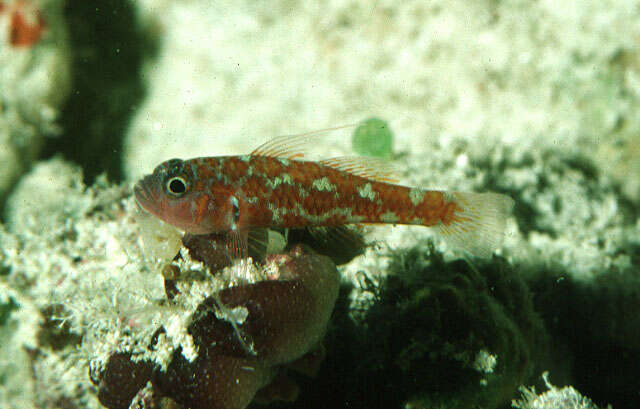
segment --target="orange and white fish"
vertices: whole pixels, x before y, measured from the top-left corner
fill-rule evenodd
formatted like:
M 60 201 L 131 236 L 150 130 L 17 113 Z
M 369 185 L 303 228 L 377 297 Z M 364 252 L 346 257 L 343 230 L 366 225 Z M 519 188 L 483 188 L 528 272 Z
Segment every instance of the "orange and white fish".
M 456 247 L 474 256 L 489 257 L 500 243 L 504 233 L 505 221 L 513 205 L 513 200 L 505 195 L 494 193 L 473 193 L 430 190 L 393 184 L 395 180 L 388 172 L 389 167 L 377 159 L 357 157 L 335 158 L 317 161 L 302 161 L 301 146 L 308 144 L 309 134 L 278 137 L 260 146 L 249 155 L 235 156 L 204 157 L 187 160 L 171 159 L 157 166 L 152 174 L 146 176 L 135 185 L 134 192 L 137 201 L 144 209 L 166 222 L 191 234 L 228 233 L 230 249 L 234 258 L 246 258 L 248 230 L 256 228 L 298 228 L 366 223 L 406 224 L 434 227 Z

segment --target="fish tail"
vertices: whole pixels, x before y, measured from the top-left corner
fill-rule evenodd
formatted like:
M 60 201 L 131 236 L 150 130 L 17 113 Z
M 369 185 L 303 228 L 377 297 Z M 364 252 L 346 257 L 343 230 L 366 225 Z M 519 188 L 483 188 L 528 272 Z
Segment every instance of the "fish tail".
M 451 218 L 445 222 L 440 223 L 437 226 L 445 240 L 456 248 L 464 251 L 475 257 L 489 258 L 502 243 L 505 233 L 506 219 L 510 214 L 514 204 L 513 199 L 506 195 L 495 193 L 482 193 L 452 192 L 447 194 L 456 205 L 456 209 Z

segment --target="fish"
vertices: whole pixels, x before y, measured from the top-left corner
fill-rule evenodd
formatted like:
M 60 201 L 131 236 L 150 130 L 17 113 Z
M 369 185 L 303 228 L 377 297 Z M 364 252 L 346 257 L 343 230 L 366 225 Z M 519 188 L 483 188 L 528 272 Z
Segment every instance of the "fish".
M 448 244 L 474 257 L 489 258 L 500 245 L 505 233 L 505 223 L 515 202 L 507 195 L 491 192 L 482 193 L 424 189 L 399 184 L 388 162 L 379 158 L 356 157 L 339 157 L 321 160 L 305 160 L 305 149 L 317 142 L 311 133 L 276 137 L 246 155 L 201 157 L 186 160 L 172 159 L 165 161 L 134 185 L 134 195 L 137 202 L 144 210 L 179 229 L 194 235 L 227 233 L 229 254 L 235 259 L 247 257 L 248 232 L 252 229 L 328 229 L 351 225 L 373 224 L 416 225 L 434 228 Z

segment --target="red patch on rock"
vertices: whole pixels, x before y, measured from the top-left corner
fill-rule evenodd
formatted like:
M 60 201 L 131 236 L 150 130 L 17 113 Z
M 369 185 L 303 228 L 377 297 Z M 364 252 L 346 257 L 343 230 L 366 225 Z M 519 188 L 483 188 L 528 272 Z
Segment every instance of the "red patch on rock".
M 9 27 L 9 42 L 14 47 L 29 47 L 40 41 L 46 28 L 46 24 L 39 11 L 32 6 L 25 2 L 17 2 L 11 5 L 0 3 L 0 14 L 6 13 L 10 22 Z

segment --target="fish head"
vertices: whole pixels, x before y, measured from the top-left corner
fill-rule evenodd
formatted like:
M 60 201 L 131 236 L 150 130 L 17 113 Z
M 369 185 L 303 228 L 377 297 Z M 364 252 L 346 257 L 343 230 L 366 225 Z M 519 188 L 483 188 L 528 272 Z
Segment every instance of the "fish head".
M 211 207 L 212 203 L 206 192 L 196 189 L 194 172 L 188 161 L 177 159 L 171 159 L 157 166 L 152 174 L 144 176 L 134 187 L 134 195 L 138 203 L 143 209 L 167 223 L 187 232 L 195 234 L 207 234 L 215 230 L 208 221 L 207 214 Z

